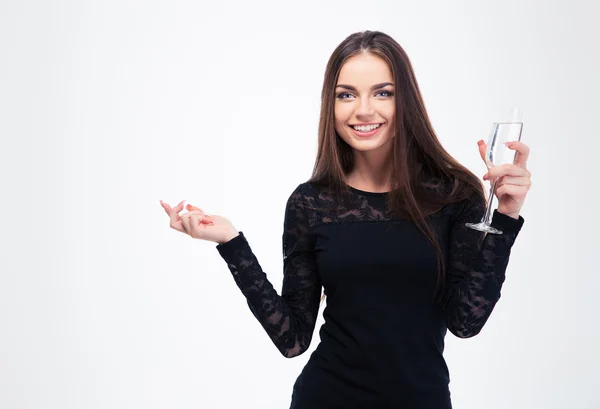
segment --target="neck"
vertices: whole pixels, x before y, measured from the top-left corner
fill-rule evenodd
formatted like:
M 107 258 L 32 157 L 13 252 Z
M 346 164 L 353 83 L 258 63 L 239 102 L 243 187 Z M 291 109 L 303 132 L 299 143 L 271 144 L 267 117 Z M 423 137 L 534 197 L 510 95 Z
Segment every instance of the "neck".
M 389 152 L 381 152 L 373 151 L 365 152 L 355 151 L 354 156 L 354 167 L 346 177 L 346 183 L 352 187 L 361 190 L 373 192 L 387 192 L 392 189 L 390 184 L 392 158 Z

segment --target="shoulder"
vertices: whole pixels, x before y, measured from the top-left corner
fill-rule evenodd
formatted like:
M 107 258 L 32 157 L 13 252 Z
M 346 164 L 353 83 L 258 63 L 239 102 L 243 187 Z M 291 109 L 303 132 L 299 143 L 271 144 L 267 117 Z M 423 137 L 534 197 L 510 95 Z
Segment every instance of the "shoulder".
M 302 196 L 313 195 L 313 196 L 318 193 L 318 187 L 313 183 L 309 181 L 305 182 L 303 182 L 298 184 L 292 192 L 290 196 Z
M 289 197 L 292 200 L 303 200 L 313 202 L 326 202 L 334 200 L 335 193 L 333 189 L 326 185 L 309 180 L 305 182 L 299 183 L 291 193 Z
M 316 186 L 309 182 L 302 182 L 297 185 L 289 195 L 288 199 L 288 203 L 298 203 L 314 198 L 319 194 L 318 190 Z
M 330 187 L 309 180 L 305 182 L 298 184 L 288 197 L 286 208 L 286 213 L 288 217 L 302 218 L 308 221 L 310 226 L 314 226 L 319 224 L 326 220 L 332 220 L 339 209 L 339 201 Z
M 289 195 L 287 202 L 287 207 L 290 208 L 303 209 L 301 210 L 314 208 L 318 202 L 322 200 L 324 193 L 323 188 L 311 182 L 302 182 L 297 185 Z

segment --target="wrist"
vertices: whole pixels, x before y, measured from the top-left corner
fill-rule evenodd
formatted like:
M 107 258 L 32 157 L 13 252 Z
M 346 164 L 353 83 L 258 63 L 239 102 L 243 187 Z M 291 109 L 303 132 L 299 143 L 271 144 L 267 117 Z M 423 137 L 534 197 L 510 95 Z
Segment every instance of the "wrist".
M 497 212 L 517 220 L 519 219 L 519 212 L 511 213 L 506 213 L 502 211 L 498 210 L 496 211 L 499 211 Z
M 222 240 L 218 240 L 218 244 L 222 244 L 226 243 L 230 241 L 239 235 L 239 232 L 235 230 L 226 235 Z

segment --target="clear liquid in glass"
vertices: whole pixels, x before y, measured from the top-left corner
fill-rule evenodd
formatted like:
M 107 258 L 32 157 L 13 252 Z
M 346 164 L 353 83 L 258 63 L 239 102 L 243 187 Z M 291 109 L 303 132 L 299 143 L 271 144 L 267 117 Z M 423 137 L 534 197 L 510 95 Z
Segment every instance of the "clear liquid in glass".
M 505 164 L 512 164 L 515 159 L 516 151 L 510 149 L 505 145 L 507 142 L 518 141 L 520 140 L 523 123 L 521 122 L 504 122 L 502 123 L 494 123 L 486 151 L 486 161 L 488 167 L 499 166 Z

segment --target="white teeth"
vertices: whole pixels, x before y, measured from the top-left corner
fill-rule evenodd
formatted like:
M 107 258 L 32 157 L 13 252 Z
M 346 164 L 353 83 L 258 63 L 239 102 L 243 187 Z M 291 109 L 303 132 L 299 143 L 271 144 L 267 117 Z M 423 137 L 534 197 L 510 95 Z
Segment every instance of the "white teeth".
M 369 132 L 379 127 L 382 124 L 374 124 L 376 125 L 358 126 L 353 126 L 354 129 L 361 132 Z

